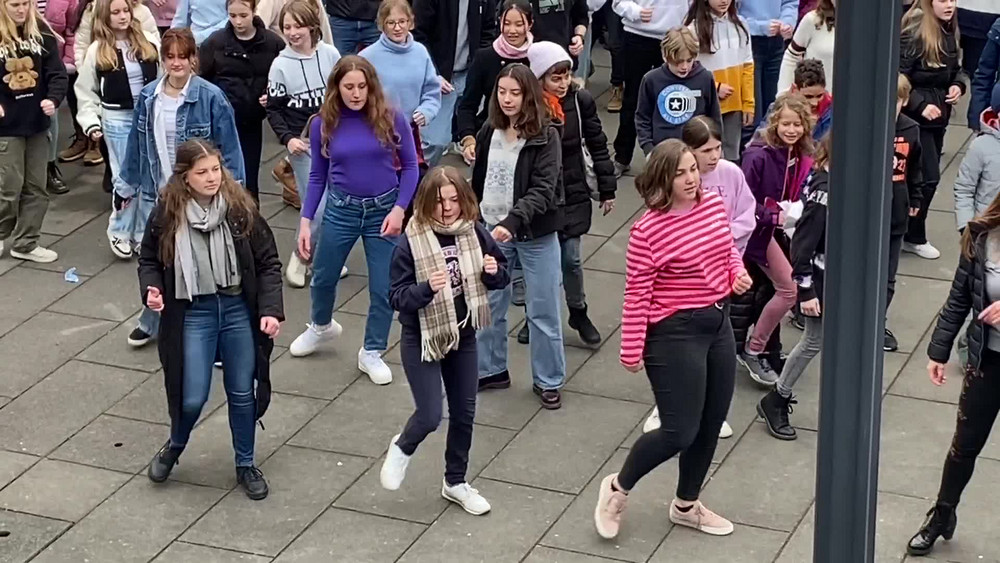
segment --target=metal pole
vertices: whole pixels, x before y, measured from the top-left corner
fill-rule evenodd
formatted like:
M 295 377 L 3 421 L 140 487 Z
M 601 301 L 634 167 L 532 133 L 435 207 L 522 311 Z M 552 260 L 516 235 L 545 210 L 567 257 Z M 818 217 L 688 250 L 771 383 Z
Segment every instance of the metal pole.
M 900 0 L 837 0 L 837 11 L 832 164 L 828 216 L 824 316 L 825 338 L 822 369 L 819 439 L 817 459 L 814 561 L 818 563 L 871 563 L 874 559 L 884 320 L 886 292 L 888 232 L 891 195 L 890 175 L 898 67 Z

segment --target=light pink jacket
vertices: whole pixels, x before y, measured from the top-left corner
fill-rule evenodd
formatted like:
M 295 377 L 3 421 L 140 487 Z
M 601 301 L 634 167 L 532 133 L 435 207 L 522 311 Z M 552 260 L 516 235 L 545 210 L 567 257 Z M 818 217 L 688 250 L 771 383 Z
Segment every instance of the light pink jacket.
M 720 160 L 715 170 L 707 174 L 701 175 L 702 189 L 716 193 L 722 197 L 736 246 L 741 255 L 744 253 L 750 237 L 756 227 L 756 201 L 747 183 L 741 168 L 734 163 L 724 160 Z
M 75 72 L 74 50 L 75 32 L 67 33 L 67 26 L 75 19 L 78 6 L 78 0 L 48 0 L 45 11 L 44 17 L 57 36 L 61 57 L 69 72 Z

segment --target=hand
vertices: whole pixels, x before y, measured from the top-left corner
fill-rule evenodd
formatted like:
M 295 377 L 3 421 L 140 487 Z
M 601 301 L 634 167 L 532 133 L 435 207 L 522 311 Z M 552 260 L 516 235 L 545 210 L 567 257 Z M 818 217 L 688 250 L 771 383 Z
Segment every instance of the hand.
M 717 88 L 718 96 L 719 100 L 724 100 L 728 98 L 732 95 L 735 90 L 733 87 L 725 83 L 720 83 Z
M 937 386 L 940 386 L 946 383 L 947 379 L 946 372 L 946 365 L 932 360 L 930 360 L 927 366 L 928 374 L 932 383 Z
M 300 258 L 305 261 L 309 261 L 311 258 L 311 234 L 310 230 L 311 226 L 311 220 L 303 217 L 300 220 L 299 234 L 297 244 L 297 251 Z
M 426 117 L 421 113 L 419 111 L 415 111 L 412 116 L 412 121 L 419 127 L 426 127 L 427 123 Z
M 54 115 L 56 110 L 56 106 L 53 100 L 45 99 L 40 102 L 40 106 L 43 112 L 46 116 L 50 116 Z
M 405 216 L 405 210 L 398 206 L 394 206 L 384 220 L 381 228 L 380 235 L 384 237 L 391 236 L 396 236 L 400 234 L 402 230 L 402 223 Z
M 446 95 L 451 93 L 455 90 L 452 84 L 441 76 L 438 76 L 441 83 L 441 94 Z
M 942 116 L 942 112 L 937 106 L 933 105 L 927 105 L 923 111 L 921 115 L 926 119 L 930 121 L 936 120 Z
M 583 50 L 584 46 L 584 42 L 583 38 L 578 35 L 574 35 L 570 42 L 569 49 L 569 53 L 573 56 L 578 56 Z
M 462 154 L 464 160 L 468 165 L 472 165 L 475 161 L 475 157 L 476 145 L 473 141 L 465 145 L 463 149 Z
M 496 241 L 501 242 L 509 242 L 513 237 L 509 230 L 504 227 L 497 225 L 493 230 L 491 234 Z
M 919 213 L 920 209 L 918 208 L 911 208 L 913 207 L 909 208 L 908 213 L 910 217 L 916 217 Z
M 638 363 L 632 365 L 626 364 L 623 361 L 621 364 L 628 372 L 633 373 L 637 373 L 643 369 L 644 369 L 644 363 L 641 359 Z
M 952 85 L 949 89 L 947 95 L 945 99 L 946 103 L 953 105 L 957 103 L 960 98 L 962 94 L 961 88 L 957 85 Z
M 430 275 L 428 282 L 433 292 L 438 293 L 446 286 L 449 281 L 449 273 L 442 271 L 436 271 Z
M 162 295 L 158 288 L 151 286 L 147 286 L 147 290 L 146 307 L 155 312 L 162 312 L 164 308 L 164 303 Z
M 794 27 L 786 24 L 782 24 L 779 29 L 780 34 L 785 40 L 789 40 L 793 37 L 794 33 Z
M 640 14 L 640 21 L 643 23 L 648 23 L 652 21 L 653 13 L 652 8 L 647 8 L 645 9 L 641 9 Z
M 261 95 L 259 99 L 258 98 L 259 103 L 262 107 L 266 107 L 268 99 L 268 95 L 266 93 L 262 95 Z
M 260 330 L 262 332 L 272 339 L 276 338 L 280 331 L 280 322 L 275 317 L 269 316 L 261 317 Z
M 985 324 L 996 327 L 1000 327 L 1000 301 L 991 304 L 980 313 L 977 318 Z
M 767 32 L 768 36 L 777 36 L 781 31 L 783 23 L 777 20 L 772 20 L 769 24 Z
M 0 118 L 6 117 L 5 116 L 5 112 L 2 106 L 0 106 Z
M 741 295 L 747 292 L 753 285 L 752 279 L 745 269 L 736 276 L 732 286 L 733 292 L 737 295 Z
M 602 211 L 604 216 L 608 215 L 615 207 L 615 199 L 610 199 L 604 201 L 600 203 L 600 208 Z
M 93 131 L 90 135 L 91 140 L 95 141 L 96 142 L 100 140 L 103 136 L 102 130 L 98 129 Z
M 752 126 L 755 120 L 755 116 L 754 112 L 742 112 L 742 123 L 743 127 L 748 127 Z
M 778 214 L 777 227 L 782 228 L 783 228 L 787 218 L 785 213 L 784 210 L 779 210 Z
M 819 317 L 821 314 L 821 307 L 818 298 L 814 298 L 799 304 L 803 315 L 810 317 Z
M 302 154 L 308 151 L 308 145 L 301 139 L 296 137 L 289 140 L 286 146 L 289 153 L 295 155 Z
M 483 262 L 483 270 L 485 274 L 491 275 L 495 275 L 498 271 L 498 264 L 496 259 L 491 255 L 485 255 Z

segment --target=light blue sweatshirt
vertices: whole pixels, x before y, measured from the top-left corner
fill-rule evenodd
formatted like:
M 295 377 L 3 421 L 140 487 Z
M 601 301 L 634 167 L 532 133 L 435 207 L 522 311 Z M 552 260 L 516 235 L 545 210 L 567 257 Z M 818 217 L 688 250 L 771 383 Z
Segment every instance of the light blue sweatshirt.
M 424 45 L 415 41 L 411 33 L 403 44 L 394 43 L 383 33 L 378 41 L 362 50 L 359 55 L 370 61 L 375 68 L 383 88 L 396 108 L 409 120 L 415 111 L 419 111 L 429 124 L 438 113 L 441 105 L 441 85 L 433 63 Z
M 797 24 L 799 0 L 742 0 L 739 4 L 739 14 L 747 20 L 748 25 L 751 36 L 768 36 L 768 28 L 772 20 L 778 20 L 794 28 Z
M 196 42 L 198 46 L 214 32 L 225 27 L 228 21 L 228 16 L 226 0 L 178 0 L 176 11 L 170 27 L 175 28 L 190 28 Z

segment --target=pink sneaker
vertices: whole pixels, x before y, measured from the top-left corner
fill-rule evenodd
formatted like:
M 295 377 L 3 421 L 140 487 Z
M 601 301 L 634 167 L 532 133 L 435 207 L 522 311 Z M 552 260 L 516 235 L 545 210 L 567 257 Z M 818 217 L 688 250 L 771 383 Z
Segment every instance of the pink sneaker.
M 733 523 L 706 508 L 700 501 L 696 501 L 690 510 L 683 512 L 677 509 L 677 499 L 670 504 L 669 518 L 674 524 L 693 528 L 710 535 L 723 536 L 731 534 L 734 530 Z
M 609 539 L 615 538 L 619 531 L 622 516 L 627 504 L 627 495 L 613 490 L 612 483 L 618 474 L 614 473 L 605 477 L 601 482 L 598 500 L 594 515 L 595 525 L 598 533 L 602 538 Z

